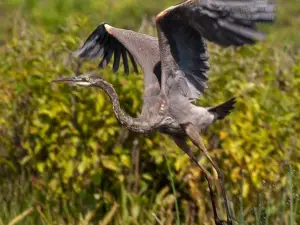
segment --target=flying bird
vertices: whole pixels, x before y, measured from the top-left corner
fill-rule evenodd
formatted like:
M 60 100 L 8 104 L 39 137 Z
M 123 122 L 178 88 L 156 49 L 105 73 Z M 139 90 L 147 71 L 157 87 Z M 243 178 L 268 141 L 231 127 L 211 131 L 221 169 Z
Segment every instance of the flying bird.
M 147 133 L 157 131 L 170 135 L 178 146 L 199 166 L 208 182 L 213 210 L 215 224 L 232 224 L 232 217 L 228 203 L 222 172 L 215 161 L 211 158 L 201 139 L 201 133 L 213 123 L 226 117 L 234 107 L 235 99 L 233 98 L 220 105 L 212 107 L 205 107 L 197 106 L 193 103 L 203 94 L 207 84 L 209 67 L 206 40 L 210 41 L 222 46 L 242 46 L 248 44 L 252 44 L 264 39 L 265 35 L 257 29 L 257 23 L 269 23 L 274 21 L 274 4 L 264 0 L 250 0 L 246 1 L 238 0 L 227 1 L 199 0 L 188 0 L 170 7 L 159 13 L 156 17 L 156 23 L 158 38 L 128 30 L 116 28 L 104 23 L 100 24 L 90 35 L 82 46 L 73 54 L 84 59 L 101 58 L 99 67 L 104 68 L 113 60 L 112 71 L 117 72 L 122 62 L 125 73 L 129 73 L 131 62 L 133 70 L 138 73 L 138 64 L 144 73 L 144 89 L 143 106 L 141 114 L 138 118 L 132 118 L 121 109 L 117 94 L 112 85 L 100 77 L 90 74 L 86 74 L 70 78 L 61 78 L 54 81 L 59 82 L 65 82 L 83 86 L 94 86 L 103 89 L 109 96 L 112 102 L 115 115 L 121 125 L 134 132 L 141 133 Z M 209 173 L 198 161 L 193 155 L 191 150 L 187 143 L 188 138 L 197 146 L 210 162 L 217 172 L 227 216 L 227 221 L 222 221 L 219 217 L 216 207 L 215 194 L 212 188 L 212 179 Z

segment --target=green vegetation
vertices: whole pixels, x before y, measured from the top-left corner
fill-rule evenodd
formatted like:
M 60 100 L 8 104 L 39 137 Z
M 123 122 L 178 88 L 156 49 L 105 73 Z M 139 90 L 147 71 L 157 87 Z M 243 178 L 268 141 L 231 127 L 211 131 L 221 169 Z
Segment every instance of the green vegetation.
M 212 224 L 212 215 L 207 186 L 202 173 L 190 161 L 166 136 L 155 134 L 145 136 L 130 133 L 120 127 L 113 115 L 110 101 L 101 90 L 89 88 L 76 88 L 63 85 L 51 84 L 51 80 L 60 76 L 71 76 L 77 72 L 96 71 L 113 84 L 119 94 L 122 107 L 134 117 L 141 110 L 143 78 L 131 73 L 127 78 L 122 71 L 113 75 L 110 69 L 98 72 L 96 62 L 81 63 L 69 54 L 77 48 L 96 25 L 104 20 L 123 27 L 155 33 L 149 18 L 173 1 L 165 0 L 160 2 L 131 0 L 121 1 L 81 1 L 77 0 L 59 1 L 15 0 L 8 3 L 0 2 L 0 18 L 4 21 L 0 26 L 2 43 L 0 47 L 0 178 L 0 224 L 63 224 L 129 224 L 175 224 L 180 220 L 181 224 Z M 210 74 L 209 89 L 199 103 L 203 105 L 217 104 L 233 96 L 238 96 L 237 108 L 227 119 L 214 125 L 206 134 L 207 147 L 223 169 L 234 215 L 239 224 L 297 224 L 300 220 L 299 196 L 300 192 L 300 141 L 299 137 L 300 127 L 299 119 L 300 105 L 300 53 L 297 47 L 297 18 L 292 16 L 300 12 L 300 3 L 289 1 L 279 9 L 280 20 L 270 32 L 270 39 L 257 45 L 235 49 L 231 48 L 224 49 L 210 44 L 212 70 Z M 288 34 L 286 41 L 278 34 Z M 209 168 L 208 162 L 201 158 L 201 162 Z M 223 209 L 221 200 L 218 208 Z M 194 149 L 196 155 L 200 152 Z M 168 159 L 166 164 L 165 153 Z

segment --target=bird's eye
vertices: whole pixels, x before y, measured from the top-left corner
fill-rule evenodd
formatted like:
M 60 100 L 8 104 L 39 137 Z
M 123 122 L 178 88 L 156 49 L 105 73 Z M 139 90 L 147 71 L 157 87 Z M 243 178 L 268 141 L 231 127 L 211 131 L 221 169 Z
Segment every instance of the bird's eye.
M 90 81 L 90 77 L 86 77 L 86 79 L 85 77 L 86 81 Z

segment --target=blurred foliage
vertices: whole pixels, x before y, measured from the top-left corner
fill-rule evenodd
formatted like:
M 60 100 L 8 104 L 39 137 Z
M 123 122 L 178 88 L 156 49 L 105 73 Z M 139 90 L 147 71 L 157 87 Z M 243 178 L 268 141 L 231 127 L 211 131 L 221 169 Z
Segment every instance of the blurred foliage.
M 59 27 L 65 23 L 65 18 L 75 14 L 87 15 L 91 24 L 96 25 L 103 21 L 109 23 L 118 25 L 118 27 L 137 29 L 144 17 L 151 17 L 159 12 L 163 9 L 180 1 L 172 0 L 160 0 L 158 5 L 157 1 L 143 0 L 103 0 L 99 1 L 85 0 L 35 0 L 0 0 L 0 18 L 7 21 L 0 24 L 0 29 L 9 27 L 5 25 L 15 18 L 15 14 L 10 14 L 18 8 L 18 12 L 22 15 L 26 15 L 27 19 L 34 24 L 39 25 L 51 31 L 59 31 Z M 265 27 L 265 30 L 272 31 L 271 40 L 278 45 L 292 44 L 299 47 L 299 34 L 296 28 L 300 26 L 300 4 L 299 0 L 272 0 L 278 4 L 277 11 L 277 19 L 275 24 L 270 27 Z
M 28 196 L 27 208 L 34 207 L 28 224 L 89 224 L 101 221 L 105 224 L 110 221 L 114 224 L 163 224 L 174 224 L 176 219 L 174 204 L 176 197 L 179 202 L 181 220 L 186 224 L 211 224 L 212 216 L 207 187 L 203 176 L 184 154 L 165 136 L 156 134 L 146 136 L 133 134 L 121 128 L 114 117 L 111 104 L 107 96 L 99 89 L 70 87 L 65 85 L 51 84 L 51 80 L 61 76 L 72 76 L 77 73 L 97 70 L 97 62 L 80 62 L 72 57 L 71 52 L 78 47 L 99 21 L 92 14 L 89 20 L 85 17 L 75 16 L 64 18 L 74 10 L 85 13 L 97 8 L 102 17 L 121 27 L 130 27 L 153 34 L 155 30 L 146 18 L 140 25 L 139 20 L 146 11 L 150 16 L 171 1 L 147 3 L 127 0 L 122 4 L 118 1 L 67 1 L 62 5 L 61 1 L 43 1 L 29 0 L 23 1 L 21 10 L 30 15 L 26 19 L 20 14 L 8 23 L 9 37 L 0 50 L 0 155 L 2 186 L 3 209 L 0 213 L 0 223 L 5 224 L 26 209 L 24 202 L 19 199 Z M 198 104 L 205 105 L 218 104 L 233 96 L 239 97 L 236 110 L 225 120 L 214 125 L 206 135 L 207 144 L 212 156 L 216 158 L 225 173 L 226 181 L 236 218 L 243 224 L 283 224 L 300 219 L 299 199 L 300 145 L 300 117 L 300 53 L 296 48 L 275 46 L 271 40 L 254 46 L 224 49 L 210 44 L 211 66 L 209 88 Z M 141 110 L 143 82 L 142 76 L 131 74 L 127 77 L 121 72 L 113 75 L 109 68 L 99 74 L 113 84 L 120 96 L 121 106 L 134 117 Z M 163 158 L 166 150 L 174 176 L 177 197 L 172 194 L 168 170 Z M 11 9 L 20 4 L 19 0 L 9 1 Z M 208 167 L 208 162 L 201 158 L 202 163 Z M 5 17 L 10 19 L 13 14 Z M 292 169 L 288 172 L 289 164 Z
M 47 0 L 43 1 L 37 0 L 12 0 L 2 3 L 3 7 L 7 10 L 12 10 L 18 7 L 20 15 L 26 15 L 30 22 L 42 26 L 51 31 L 57 31 L 60 25 L 65 24 L 65 19 L 75 13 L 88 15 L 91 24 L 96 25 L 103 20 L 108 23 L 118 23 L 120 26 L 130 28 L 138 28 L 140 24 L 136 22 L 143 19 L 144 16 L 150 17 L 159 12 L 163 8 L 165 8 L 174 2 L 170 0 L 161 0 L 158 5 L 155 1 L 126 0 L 122 0 L 121 4 L 119 0 L 108 0 L 96 1 L 88 0 L 84 1 L 80 0 Z M 1 7 L 1 1 L 0 3 L 0 9 Z

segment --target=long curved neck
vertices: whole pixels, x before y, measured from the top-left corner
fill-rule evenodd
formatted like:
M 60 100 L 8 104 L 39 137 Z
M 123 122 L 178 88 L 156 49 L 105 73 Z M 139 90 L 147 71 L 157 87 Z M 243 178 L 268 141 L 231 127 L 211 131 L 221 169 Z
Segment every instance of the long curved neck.
M 111 100 L 112 101 L 114 113 L 116 118 L 122 126 L 126 127 L 129 130 L 133 132 L 140 133 L 149 133 L 154 130 L 154 127 L 156 123 L 151 123 L 143 121 L 137 118 L 134 118 L 130 116 L 121 109 L 118 96 L 115 90 L 111 84 L 106 81 L 102 79 L 98 79 L 100 80 L 96 82 L 91 86 L 94 86 L 100 88 L 106 92 Z M 161 121 L 156 121 L 159 122 Z

